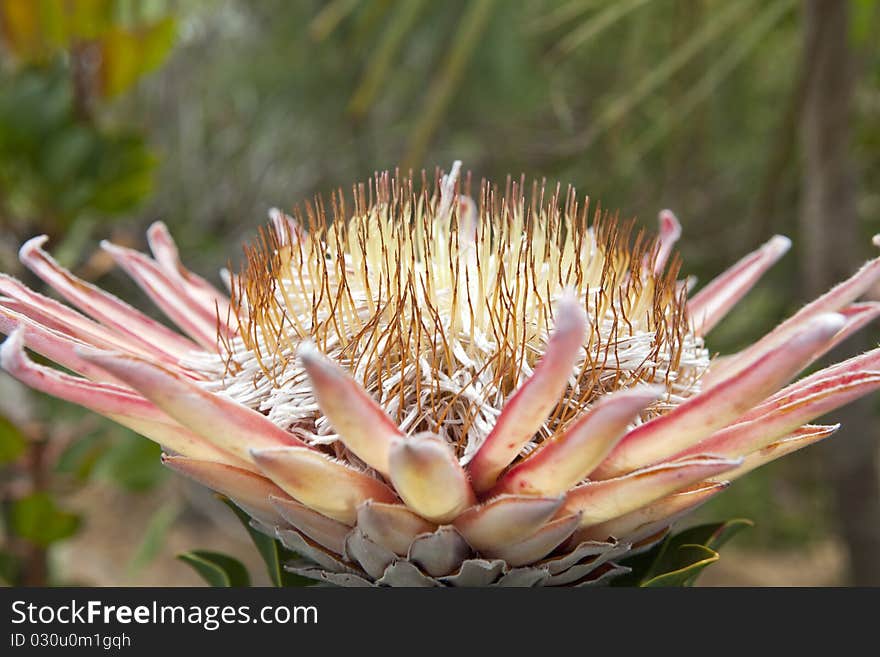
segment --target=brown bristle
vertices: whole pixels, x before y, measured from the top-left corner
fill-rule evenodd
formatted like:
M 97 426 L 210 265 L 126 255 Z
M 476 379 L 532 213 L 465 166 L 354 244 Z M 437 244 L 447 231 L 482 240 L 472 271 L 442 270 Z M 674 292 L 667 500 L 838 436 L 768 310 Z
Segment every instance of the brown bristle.
M 475 201 L 464 195 L 445 199 L 439 170 L 430 185 L 424 171 L 419 183 L 384 172 L 355 187 L 349 203 L 340 189 L 327 202 L 318 197 L 275 222 L 274 229 L 261 230 L 255 243 L 244 248 L 244 263 L 232 291 L 233 306 L 241 321 L 240 342 L 257 360 L 261 374 L 278 387 L 286 385 L 299 341 L 309 339 L 343 366 L 401 423 L 408 412 L 418 417 L 408 429 L 438 431 L 455 416 L 456 428 L 449 437 L 463 448 L 466 436 L 484 405 L 498 406 L 536 365 L 553 325 L 554 302 L 563 288 L 574 288 L 590 317 L 583 361 L 538 440 L 557 434 L 600 395 L 678 370 L 688 331 L 684 291 L 676 285 L 681 262 L 676 256 L 656 275 L 651 266 L 660 246 L 630 221 L 596 208 L 591 228 L 587 229 L 588 197 L 580 203 L 574 189 L 556 187 L 548 200 L 545 181 L 534 181 L 527 196 L 525 180 L 508 178 L 503 192 L 483 179 Z M 635 365 L 622 366 L 623 357 L 633 358 L 629 338 L 651 335 L 651 344 Z M 225 342 L 228 374 L 238 372 L 241 347 Z M 491 399 L 473 392 L 478 384 Z M 472 185 L 467 173 L 465 190 Z

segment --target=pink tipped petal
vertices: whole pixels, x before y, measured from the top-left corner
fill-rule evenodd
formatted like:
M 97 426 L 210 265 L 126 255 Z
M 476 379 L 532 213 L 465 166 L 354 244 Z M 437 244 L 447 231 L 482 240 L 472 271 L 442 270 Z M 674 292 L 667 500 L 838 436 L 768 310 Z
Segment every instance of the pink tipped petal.
M 252 450 L 254 460 L 264 473 L 296 500 L 324 515 L 348 525 L 355 525 L 358 506 L 368 500 L 389 503 L 398 502 L 397 498 L 387 486 L 373 477 L 307 447 L 285 447 Z
M 556 315 L 556 327 L 542 358 L 535 368 L 533 373 L 513 395 L 504 407 L 493 428 L 468 465 L 474 488 L 478 492 L 484 492 L 494 485 L 498 476 L 516 457 L 524 446 L 541 427 L 559 400 L 572 374 L 577 356 L 582 347 L 585 333 L 586 317 L 582 306 L 573 298 L 567 296 L 558 303 Z
M 62 267 L 40 247 L 49 239 L 42 235 L 27 241 L 19 251 L 20 260 L 35 274 L 70 302 L 97 320 L 148 348 L 161 350 L 180 357 L 198 349 L 195 344 L 152 319 L 116 297 L 78 278 Z
M 585 527 L 605 522 L 628 513 L 702 480 L 737 467 L 742 463 L 742 459 L 726 459 L 706 454 L 690 458 L 654 466 L 614 479 L 586 483 L 570 491 L 560 512 L 567 513 L 581 513 L 581 526 Z
M 283 518 L 271 504 L 270 498 L 288 499 L 286 493 L 268 479 L 249 471 L 220 463 L 178 456 L 163 455 L 162 460 L 165 465 L 205 486 L 230 498 L 249 512 L 253 511 L 256 518 L 271 525 L 286 524 Z
M 251 461 L 250 449 L 305 444 L 273 423 L 263 415 L 226 397 L 206 391 L 196 384 L 160 367 L 142 359 L 103 352 L 82 352 L 82 356 L 131 386 L 178 422 L 220 449 L 246 461 Z
M 590 540 L 603 541 L 613 537 L 617 539 L 644 538 L 661 530 L 683 515 L 692 511 L 728 487 L 728 481 L 700 483 L 687 490 L 663 497 L 655 502 L 605 522 L 583 528 L 574 534 L 568 545 L 573 547 L 582 542 Z
M 214 308 L 210 312 L 204 311 L 187 296 L 152 259 L 140 252 L 115 245 L 107 241 L 102 241 L 101 246 L 114 260 L 138 285 L 161 311 L 179 327 L 186 334 L 208 351 L 216 351 L 218 342 L 218 319 Z
M 246 461 L 232 454 L 223 451 L 208 442 L 202 437 L 178 424 L 169 418 L 167 422 L 158 422 L 131 417 L 107 415 L 108 418 L 157 443 L 167 451 L 183 456 L 212 461 L 217 463 L 230 465 L 244 470 L 255 471 L 256 467 L 252 462 Z
M 154 222 L 147 231 L 147 239 L 153 255 L 161 268 L 169 275 L 177 278 L 181 286 L 193 300 L 200 304 L 202 308 L 210 313 L 218 311 L 220 318 L 226 318 L 230 308 L 228 297 L 218 290 L 206 280 L 185 268 L 180 259 L 177 247 L 166 225 L 162 222 Z
M 732 481 L 772 461 L 828 438 L 835 433 L 841 425 L 807 425 L 796 431 L 791 435 L 781 440 L 773 442 L 762 448 L 745 455 L 741 466 L 719 476 L 725 480 Z M 718 479 L 713 476 L 712 480 Z
M 720 431 L 709 438 L 683 452 L 679 456 L 698 451 L 716 453 L 724 455 L 743 455 L 764 447 L 774 441 L 797 430 L 800 426 L 832 411 L 880 388 L 880 372 L 857 372 L 837 375 L 819 380 L 804 388 L 800 388 L 764 407 L 764 413 L 747 421 L 737 423 Z
M 688 314 L 692 321 L 695 333 L 699 335 L 706 335 L 755 284 L 765 272 L 789 250 L 791 242 L 787 237 L 776 235 L 757 250 L 747 255 L 726 271 L 711 281 L 699 292 L 691 298 L 688 304 Z
M 279 245 L 284 246 L 290 246 L 301 241 L 304 235 L 303 227 L 292 217 L 276 208 L 271 208 L 268 213 Z
M 460 195 L 458 207 L 458 221 L 459 231 L 461 235 L 472 243 L 476 240 L 479 226 L 479 210 L 474 200 L 470 197 L 466 195 Z
M 769 351 L 786 343 L 790 337 L 802 329 L 807 322 L 824 313 L 840 311 L 860 296 L 880 280 L 880 257 L 867 263 L 849 279 L 839 284 L 828 292 L 804 307 L 757 342 L 743 351 L 725 359 L 723 368 L 711 372 L 712 379 L 736 375 Z
M 545 557 L 568 538 L 579 527 L 580 519 L 579 514 L 572 514 L 548 523 L 529 538 L 519 542 L 506 545 L 494 550 L 486 551 L 486 556 L 503 559 L 510 566 L 515 567 L 527 565 Z
M 803 322 L 822 313 L 837 312 L 855 300 L 873 285 L 880 280 L 880 257 L 864 264 L 853 276 L 839 284 L 820 297 L 804 307 L 790 318 L 781 324 L 766 337 L 774 337 L 776 342 L 780 341 L 798 329 Z
M 21 332 L 23 345 L 54 362 L 91 380 L 117 383 L 116 379 L 97 366 L 81 358 L 77 352 L 77 348 L 89 346 L 64 333 L 48 328 L 19 313 L 6 308 L 0 302 L 0 333 L 11 336 L 18 328 Z
M 392 551 L 400 556 L 406 556 L 414 540 L 420 535 L 432 532 L 438 527 L 434 524 L 429 522 L 412 512 L 405 505 L 381 503 L 373 501 L 367 501 L 358 508 L 357 517 L 357 525 L 369 539 Z
M 876 302 L 866 302 L 849 305 L 839 312 L 846 318 L 846 323 L 843 328 L 839 331 L 824 349 L 824 353 L 830 351 L 871 322 L 880 317 L 880 303 Z
M 503 495 L 479 506 L 472 507 L 457 518 L 453 524 L 472 547 L 477 550 L 497 550 L 506 545 L 522 541 L 531 536 L 559 510 L 563 498 L 526 496 Z
M 656 418 L 634 429 L 623 439 L 593 474 L 594 479 L 613 477 L 662 460 L 689 448 L 719 430 L 735 421 L 789 380 L 812 361 L 817 350 L 841 329 L 845 321 L 840 314 L 824 314 L 809 320 L 802 329 L 783 345 L 770 351 L 738 375 L 724 380 L 685 402 L 667 414 Z
M 94 382 L 33 363 L 26 355 L 23 349 L 24 331 L 20 329 L 12 333 L 0 348 L 0 366 L 18 380 L 34 389 L 89 409 L 133 430 L 158 443 L 167 449 L 190 456 L 238 464 L 238 459 L 223 452 L 175 422 L 148 400 L 132 390 L 109 383 Z
M 427 433 L 422 433 L 410 437 L 394 439 L 391 444 L 389 460 L 391 482 L 403 501 L 418 514 L 428 520 L 441 524 L 451 521 L 467 508 L 474 504 L 476 500 L 466 474 L 449 445 L 437 436 Z
M 659 275 L 663 270 L 675 244 L 679 240 L 682 231 L 680 222 L 671 210 L 665 209 L 658 214 L 659 230 L 658 246 L 653 266 L 654 275 Z
M 150 420 L 160 420 L 168 418 L 158 408 L 136 392 L 113 384 L 94 382 L 33 363 L 24 352 L 24 330 L 19 329 L 11 334 L 0 348 L 0 363 L 7 372 L 28 386 L 51 395 L 86 407 L 101 414 L 130 416 Z
M 615 393 L 599 401 L 593 408 L 555 440 L 545 441 L 527 458 L 503 475 L 494 491 L 524 494 L 551 495 L 561 494 L 581 481 L 600 463 L 623 436 L 628 426 L 642 411 L 659 398 L 663 390 L 654 386 L 642 386 Z
M 2 300 L 2 306 L 9 310 L 22 314 L 36 323 L 53 330 L 70 336 L 97 348 L 114 349 L 154 358 L 166 363 L 176 365 L 178 359 L 152 346 L 144 346 L 142 342 L 117 333 L 97 323 L 73 309 L 50 298 L 32 291 L 16 279 L 0 274 L 0 293 L 7 295 L 11 298 Z
M 880 315 L 880 303 L 872 302 L 866 302 L 851 305 L 842 309 L 839 314 L 845 318 L 845 323 L 837 333 L 816 352 L 813 358 L 818 359 L 836 347 L 841 343 L 875 319 Z M 711 385 L 722 378 L 733 375 L 742 371 L 741 364 L 741 357 L 738 353 L 734 355 L 718 359 L 709 372 L 703 379 L 704 385 Z
M 386 476 L 389 472 L 389 448 L 392 441 L 403 436 L 401 432 L 384 411 L 344 370 L 321 354 L 308 341 L 299 345 L 297 352 L 300 361 L 306 371 L 321 410 L 347 447 L 364 462 Z
M 327 517 L 287 497 L 281 498 L 270 495 L 270 502 L 277 512 L 289 523 L 303 534 L 323 547 L 341 555 L 344 551 L 346 538 L 351 531 L 351 527 L 336 520 Z
M 763 415 L 768 409 L 777 407 L 782 400 L 798 393 L 817 383 L 830 381 L 834 377 L 839 377 L 847 374 L 851 374 L 880 371 L 880 347 L 869 351 L 818 371 L 791 384 L 770 397 L 767 401 L 761 404 L 742 419 L 749 419 Z

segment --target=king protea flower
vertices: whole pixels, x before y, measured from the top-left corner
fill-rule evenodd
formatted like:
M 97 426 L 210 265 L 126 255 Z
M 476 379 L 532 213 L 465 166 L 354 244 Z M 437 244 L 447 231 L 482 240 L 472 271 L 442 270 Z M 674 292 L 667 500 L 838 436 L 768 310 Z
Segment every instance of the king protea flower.
M 383 174 L 354 189 L 353 200 L 335 193 L 327 207 L 320 199 L 292 218 L 276 210 L 238 274 L 225 273 L 227 295 L 184 267 L 165 225 L 157 222 L 147 232 L 153 257 L 105 242 L 102 246 L 180 330 L 173 330 L 61 268 L 43 249 L 46 237 L 33 238 L 21 247 L 21 261 L 81 312 L 30 290 L 12 277 L 0 276 L 0 330 L 10 335 L 2 347 L 2 367 L 30 387 L 89 408 L 161 444 L 166 465 L 227 496 L 251 516 L 255 524 L 304 558 L 287 566 L 298 574 L 338 584 L 399 586 L 584 585 L 605 581 L 626 569 L 615 562 L 663 537 L 672 523 L 723 489 L 728 482 L 767 462 L 831 435 L 838 427 L 807 423 L 880 387 L 880 348 L 790 383 L 803 369 L 880 313 L 880 304 L 854 301 L 880 278 L 878 258 L 739 353 L 713 358 L 703 339 L 789 247 L 789 240 L 777 235 L 691 296 L 673 247 L 681 228 L 671 211 L 661 212 L 659 236 L 652 238 L 597 212 L 591 226 L 573 191 L 562 195 L 509 182 L 504 193 L 484 182 L 472 200 L 456 165 L 433 186 Z M 24 346 L 55 362 L 71 373 L 29 361 Z

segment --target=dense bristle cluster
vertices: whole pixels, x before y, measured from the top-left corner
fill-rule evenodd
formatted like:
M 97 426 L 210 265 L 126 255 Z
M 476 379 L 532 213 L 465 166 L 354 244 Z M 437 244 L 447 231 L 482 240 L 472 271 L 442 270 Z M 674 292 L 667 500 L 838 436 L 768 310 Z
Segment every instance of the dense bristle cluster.
M 429 184 L 423 174 L 418 192 L 412 179 L 383 174 L 354 188 L 351 215 L 342 191 L 331 196 L 329 209 L 320 197 L 289 216 L 274 212 L 272 228 L 263 231 L 257 243 L 245 249 L 246 263 L 232 285 L 234 310 L 241 324 L 240 337 L 227 343 L 222 387 L 235 398 L 268 414 L 271 420 L 313 442 L 333 442 L 335 435 L 322 417 L 295 356 L 299 342 L 307 339 L 347 369 L 406 432 L 433 431 L 447 438 L 466 459 L 488 434 L 505 400 L 530 373 L 544 351 L 553 325 L 554 305 L 563 293 L 574 294 L 587 312 L 590 330 L 566 391 L 530 447 L 561 431 L 599 396 L 643 382 L 661 383 L 669 394 L 643 416 L 643 420 L 691 395 L 709 359 L 701 340 L 688 331 L 685 288 L 677 283 L 679 260 L 662 256 L 660 242 L 635 231 L 635 221 L 622 222 L 596 209 L 589 226 L 587 198 L 580 203 L 572 187 L 563 196 L 558 186 L 551 195 L 536 182 L 526 194 L 523 181 L 508 181 L 504 192 L 484 181 L 473 200 L 468 176 L 459 195 L 456 171 Z

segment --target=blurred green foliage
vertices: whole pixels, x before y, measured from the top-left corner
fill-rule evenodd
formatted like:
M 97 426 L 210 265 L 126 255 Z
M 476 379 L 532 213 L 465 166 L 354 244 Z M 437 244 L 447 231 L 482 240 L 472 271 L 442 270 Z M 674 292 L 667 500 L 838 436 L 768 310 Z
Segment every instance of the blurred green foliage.
M 6 417 L 0 416 L 0 466 L 14 461 L 22 455 L 27 447 L 27 440 L 18 427 Z
M 145 75 L 164 63 L 176 39 L 177 23 L 161 6 L 116 0 L 0 0 L 0 46 L 3 56 L 0 71 L 0 235 L 14 244 L 36 231 L 62 237 L 61 260 L 80 261 L 91 228 L 129 215 L 153 193 L 157 158 L 141 125 L 113 118 L 112 107 Z M 29 429 L 30 438 L 5 417 L 0 417 L 0 464 L 5 464 L 2 506 L 4 548 L 0 553 L 0 577 L 11 583 L 41 584 L 53 579 L 46 552 L 51 546 L 76 534 L 84 519 L 63 509 L 59 499 L 92 480 L 102 480 L 130 491 L 147 490 L 163 477 L 158 447 L 106 421 L 89 425 L 83 412 L 51 399 L 33 399 L 42 419 Z M 137 554 L 137 567 L 157 551 L 149 544 Z M 154 544 L 164 533 L 162 522 L 151 533 Z
M 90 216 L 107 220 L 132 210 L 151 193 L 156 160 L 138 127 L 108 125 L 100 116 L 100 103 L 127 92 L 142 76 L 160 66 L 174 42 L 176 25 L 171 17 L 130 25 L 125 22 L 136 18 L 122 9 L 129 4 L 115 0 L 47 0 L 43 1 L 3 0 L 0 4 L 4 46 L 15 65 L 0 68 L 0 168 L 0 209 L 5 223 L 20 224 L 54 233 L 69 229 L 75 220 Z
M 110 218 L 132 210 L 152 192 L 153 172 L 156 162 L 142 135 L 133 130 L 109 131 L 79 117 L 74 106 L 73 90 L 67 68 L 57 61 L 47 67 L 27 68 L 6 74 L 2 82 L 6 91 L 0 98 L 0 187 L 7 192 L 4 197 L 5 211 L 19 218 L 33 218 L 39 226 L 51 228 L 55 232 L 68 229 L 74 220 L 85 215 L 97 215 Z
M 12 503 L 8 521 L 10 530 L 17 536 L 41 547 L 48 547 L 53 543 L 69 537 L 75 533 L 79 526 L 81 521 L 78 515 L 64 511 L 58 507 L 50 494 L 46 492 L 35 492 L 17 499 Z

